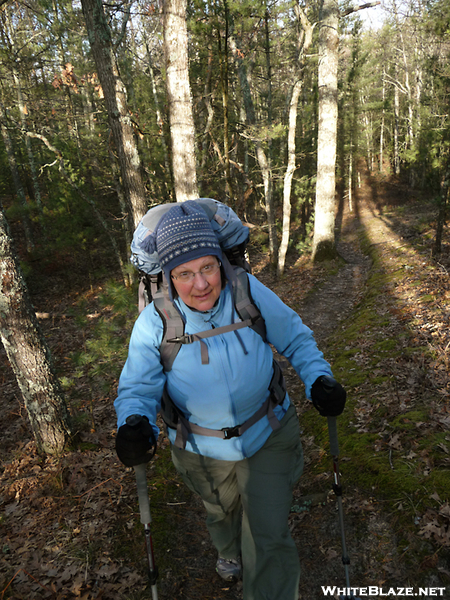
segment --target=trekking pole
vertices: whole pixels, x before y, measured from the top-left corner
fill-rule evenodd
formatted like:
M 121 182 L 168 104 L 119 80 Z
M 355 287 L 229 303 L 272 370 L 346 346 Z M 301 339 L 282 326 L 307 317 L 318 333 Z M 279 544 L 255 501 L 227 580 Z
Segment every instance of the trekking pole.
M 151 532 L 151 517 L 146 474 L 146 463 L 145 463 L 134 466 L 140 510 L 140 521 L 144 526 L 149 572 L 149 578 L 152 594 L 152 600 L 158 600 L 157 588 L 156 583 L 158 575 L 158 571 L 155 562 Z
M 344 566 L 346 582 L 347 594 L 340 596 L 340 600 L 361 600 L 355 597 L 350 587 L 349 567 L 350 561 L 347 550 L 346 543 L 344 525 L 344 519 L 342 499 L 342 487 L 340 482 L 339 465 L 339 450 L 336 417 L 327 417 L 328 422 L 328 426 L 330 446 L 330 450 L 333 460 L 334 479 L 333 490 L 337 499 L 342 548 L 342 562 Z

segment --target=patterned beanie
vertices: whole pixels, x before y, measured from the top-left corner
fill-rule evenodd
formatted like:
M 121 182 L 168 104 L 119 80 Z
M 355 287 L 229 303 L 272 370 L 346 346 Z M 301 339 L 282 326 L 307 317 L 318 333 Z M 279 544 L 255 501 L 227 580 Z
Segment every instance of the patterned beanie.
M 186 201 L 186 202 L 174 205 L 161 218 L 153 233 L 141 242 L 141 247 L 149 253 L 158 252 L 159 260 L 167 280 L 170 282 L 170 272 L 178 266 L 192 260 L 205 256 L 212 255 L 217 256 L 220 261 L 222 257 L 222 251 L 207 215 L 200 205 L 194 201 Z

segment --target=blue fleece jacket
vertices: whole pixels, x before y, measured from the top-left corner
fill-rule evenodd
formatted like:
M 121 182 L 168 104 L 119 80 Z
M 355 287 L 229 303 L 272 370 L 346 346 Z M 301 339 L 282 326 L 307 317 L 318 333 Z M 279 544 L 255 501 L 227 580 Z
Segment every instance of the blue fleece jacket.
M 137 318 L 131 335 L 128 358 L 121 374 L 115 406 L 119 428 L 130 414 L 147 415 L 157 434 L 156 419 L 165 383 L 172 399 L 190 421 L 204 427 L 216 429 L 241 425 L 257 411 L 269 395 L 268 389 L 273 373 L 273 354 L 270 345 L 264 342 L 259 334 L 249 328 L 239 329 L 239 339 L 235 332 L 229 332 L 205 339 L 209 355 L 209 364 L 203 365 L 201 361 L 200 342 L 182 346 L 175 360 L 171 371 L 164 373 L 160 360 L 159 349 L 163 334 L 163 323 L 152 303 Z M 318 349 L 311 330 L 303 323 L 298 315 L 281 301 L 278 296 L 249 274 L 251 295 L 266 323 L 267 339 L 281 355 L 288 359 L 305 385 L 306 394 L 309 399 L 311 386 L 320 375 L 332 375 L 331 368 Z M 262 447 L 272 431 L 267 417 L 263 417 L 240 436 L 226 440 L 209 436 L 189 434 L 186 450 L 221 460 L 239 460 L 251 456 Z M 228 285 L 222 290 L 219 300 L 214 308 L 206 312 L 193 311 L 180 299 L 175 300 L 186 322 L 185 332 L 191 334 L 230 324 L 234 312 L 234 322 L 240 320 L 235 310 L 231 291 Z M 275 408 L 275 413 L 280 420 L 289 407 L 290 401 L 287 393 L 283 404 Z M 174 443 L 175 431 L 169 429 L 169 439 Z

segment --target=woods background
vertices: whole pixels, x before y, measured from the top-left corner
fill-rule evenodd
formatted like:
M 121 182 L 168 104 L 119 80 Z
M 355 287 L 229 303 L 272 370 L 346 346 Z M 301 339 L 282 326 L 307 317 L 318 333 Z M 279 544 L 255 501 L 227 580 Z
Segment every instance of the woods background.
M 21 222 L 29 268 L 32 262 L 74 258 L 73 249 L 86 252 L 87 263 L 95 265 L 94 240 L 101 234 L 121 269 L 126 271 L 129 236 L 138 220 L 150 205 L 197 195 L 213 197 L 230 204 L 241 217 L 258 226 L 276 265 L 280 241 L 283 255 L 288 245 L 309 248 L 316 195 L 317 168 L 320 90 L 330 84 L 317 82 L 321 65 L 336 60 L 337 174 L 350 202 L 362 168 L 372 171 L 392 172 L 407 179 L 413 187 L 434 189 L 437 197 L 445 186 L 448 168 L 448 9 L 445 2 L 385 4 L 384 25 L 375 31 L 364 31 L 359 10 L 348 3 L 242 2 L 153 2 L 103 4 L 99 1 L 2 4 L 1 58 L 2 192 L 8 220 Z M 336 36 L 328 56 L 320 53 L 320 9 L 324 20 L 334 13 Z M 319 160 L 332 149 L 331 130 L 319 150 Z M 288 215 L 291 207 L 295 225 L 290 229 Z M 179 109 L 169 128 L 172 107 Z M 283 271 L 284 255 L 278 267 Z

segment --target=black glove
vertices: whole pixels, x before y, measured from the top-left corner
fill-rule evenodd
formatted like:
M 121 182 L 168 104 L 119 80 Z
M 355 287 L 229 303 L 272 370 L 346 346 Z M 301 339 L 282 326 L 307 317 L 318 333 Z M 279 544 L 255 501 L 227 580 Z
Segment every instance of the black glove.
M 336 380 L 329 376 L 321 376 L 313 383 L 311 390 L 311 396 L 313 404 L 321 415 L 327 417 L 332 417 L 340 415 L 344 410 L 346 399 L 346 390 Z
M 146 416 L 132 415 L 127 418 L 126 423 L 119 428 L 116 437 L 116 451 L 120 460 L 125 466 L 130 467 L 149 462 L 152 458 L 156 449 L 156 441 L 153 429 Z M 155 449 L 150 454 L 153 447 Z

